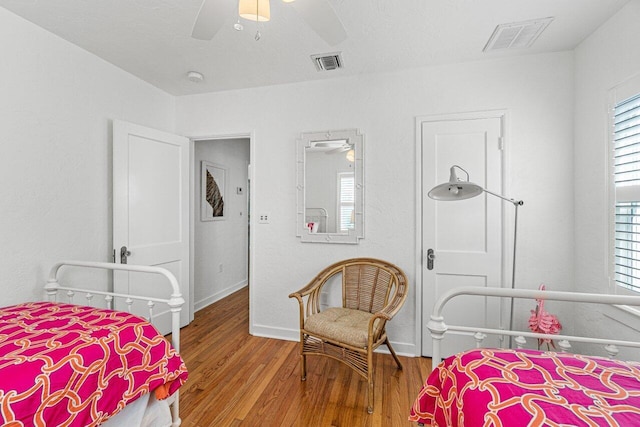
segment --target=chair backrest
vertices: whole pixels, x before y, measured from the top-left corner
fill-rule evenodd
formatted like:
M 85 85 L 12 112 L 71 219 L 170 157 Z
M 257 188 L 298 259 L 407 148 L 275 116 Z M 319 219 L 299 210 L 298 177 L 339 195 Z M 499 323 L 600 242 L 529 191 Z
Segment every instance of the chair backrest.
M 385 261 L 369 258 L 355 258 L 342 261 L 342 272 L 343 304 L 344 308 L 356 309 L 372 313 L 382 310 L 389 302 L 392 297 L 406 296 L 407 280 L 405 274 L 396 266 Z

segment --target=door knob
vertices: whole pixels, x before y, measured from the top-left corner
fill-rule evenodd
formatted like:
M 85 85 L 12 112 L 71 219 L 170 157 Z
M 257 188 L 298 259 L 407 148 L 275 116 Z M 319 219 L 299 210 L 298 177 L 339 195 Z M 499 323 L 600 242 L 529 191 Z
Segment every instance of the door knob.
M 121 264 L 127 264 L 127 259 L 131 254 L 131 253 L 127 248 L 126 246 L 122 246 L 120 250 L 120 260 Z
M 432 270 L 434 266 L 434 261 L 436 257 L 433 249 L 429 248 L 427 252 L 427 268 L 428 270 Z

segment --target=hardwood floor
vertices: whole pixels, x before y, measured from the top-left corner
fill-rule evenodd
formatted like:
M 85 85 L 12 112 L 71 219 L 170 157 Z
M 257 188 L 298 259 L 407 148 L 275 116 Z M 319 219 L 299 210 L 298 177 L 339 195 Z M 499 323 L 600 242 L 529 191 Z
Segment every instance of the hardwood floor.
M 181 389 L 180 410 L 183 427 L 234 426 L 280 426 L 391 427 L 416 425 L 407 421 L 410 407 L 431 368 L 430 359 L 401 357 L 404 369 L 399 371 L 389 354 L 376 354 L 375 401 L 374 415 L 366 412 L 366 381 L 340 362 L 324 357 L 307 357 L 307 380 L 303 382 L 300 378 L 298 343 L 250 336 L 248 332 L 248 289 L 244 288 L 228 297 L 197 312 L 194 321 L 181 332 L 181 353 L 189 370 L 189 379 Z M 297 306 L 292 302 L 291 310 L 297 310 Z

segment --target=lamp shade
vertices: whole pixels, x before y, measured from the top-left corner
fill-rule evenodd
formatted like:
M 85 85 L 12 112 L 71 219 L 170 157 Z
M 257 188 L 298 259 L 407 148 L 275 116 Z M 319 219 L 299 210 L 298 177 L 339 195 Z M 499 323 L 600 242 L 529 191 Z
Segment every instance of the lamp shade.
M 245 19 L 254 21 L 265 22 L 270 20 L 270 5 L 269 0 L 239 0 L 239 16 Z
M 436 186 L 429 191 L 428 197 L 435 200 L 444 201 L 452 201 L 468 199 L 479 195 L 483 193 L 484 189 L 480 186 L 474 183 L 468 181 L 462 181 L 456 176 L 455 168 L 459 168 L 466 173 L 466 171 L 458 166 L 455 165 L 450 168 L 450 181 Z

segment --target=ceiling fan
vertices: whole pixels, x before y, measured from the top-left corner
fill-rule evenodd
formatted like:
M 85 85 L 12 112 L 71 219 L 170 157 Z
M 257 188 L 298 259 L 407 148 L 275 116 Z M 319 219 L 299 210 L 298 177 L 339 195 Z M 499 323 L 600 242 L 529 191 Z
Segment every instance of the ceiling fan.
M 347 36 L 346 32 L 340 20 L 327 0 L 281 0 L 284 2 L 290 4 L 315 32 L 331 46 L 335 45 L 345 40 Z M 234 2 L 227 0 L 204 0 L 195 21 L 191 37 L 202 40 L 211 40 L 222 27 L 229 17 L 234 15 Z M 238 0 L 238 15 L 243 18 L 258 21 L 268 21 L 270 17 L 269 0 Z

